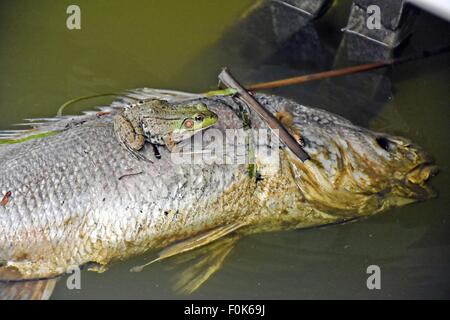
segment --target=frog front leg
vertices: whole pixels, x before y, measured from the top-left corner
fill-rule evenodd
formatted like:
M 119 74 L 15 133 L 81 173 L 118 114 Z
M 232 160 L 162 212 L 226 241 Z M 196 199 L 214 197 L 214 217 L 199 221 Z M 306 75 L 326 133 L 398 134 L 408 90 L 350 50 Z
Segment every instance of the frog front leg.
M 117 114 L 114 119 L 114 130 L 117 138 L 121 145 L 127 149 L 130 153 L 138 159 L 141 160 L 152 162 L 140 153 L 139 150 L 141 150 L 145 143 L 145 138 L 144 133 L 142 129 L 139 124 L 133 122 L 128 119 L 122 114 Z
M 161 159 L 161 155 L 156 144 L 151 143 L 151 144 L 153 148 L 154 154 L 157 159 Z

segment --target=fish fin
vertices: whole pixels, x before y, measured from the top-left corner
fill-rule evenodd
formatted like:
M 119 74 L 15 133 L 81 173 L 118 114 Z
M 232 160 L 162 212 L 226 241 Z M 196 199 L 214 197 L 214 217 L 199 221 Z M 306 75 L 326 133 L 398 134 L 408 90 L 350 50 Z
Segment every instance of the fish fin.
M 19 272 L 19 270 L 14 267 L 4 266 L 0 266 L 0 282 L 16 281 L 20 281 L 24 279 L 23 275 Z
M 186 101 L 199 99 L 204 98 L 204 95 L 178 91 L 173 90 L 169 90 L 146 88 L 137 88 L 139 89 L 130 90 L 126 91 L 122 96 L 117 97 L 117 99 L 112 103 L 111 107 L 122 107 L 124 104 L 136 102 L 136 100 L 148 100 L 155 99 L 168 101 L 170 103 L 176 103 Z
M 88 121 L 93 120 L 100 116 L 108 116 L 111 114 L 115 114 L 117 109 L 105 106 L 103 107 L 98 107 L 98 111 L 86 111 L 79 115 L 68 116 L 58 115 L 54 117 L 37 119 L 25 119 L 23 123 L 16 124 L 13 126 L 20 126 L 25 128 L 21 130 L 0 130 L 0 145 L 5 144 L 11 144 L 18 143 L 33 139 L 46 137 L 63 131 L 70 127 L 82 124 Z
M 196 250 L 174 257 L 174 264 L 184 263 L 190 260 L 190 265 L 175 276 L 174 290 L 181 294 L 191 294 L 199 288 L 216 272 L 222 267 L 226 258 L 231 252 L 240 238 L 240 236 L 235 234 L 220 239 Z
M 157 258 L 143 265 L 134 267 L 130 271 L 134 272 L 138 272 L 142 271 L 145 267 L 158 261 L 163 260 L 176 255 L 193 250 L 206 245 L 229 234 L 246 225 L 247 223 L 239 222 L 228 225 L 221 226 L 182 241 L 168 247 L 162 250 Z
M 46 279 L 42 280 L 18 281 L 4 282 L 0 282 L 0 300 L 48 300 L 53 292 L 57 279 Z
M 87 121 L 92 120 L 99 116 L 112 117 L 127 103 L 132 103 L 137 101 L 135 100 L 155 99 L 165 100 L 174 103 L 183 101 L 199 99 L 203 97 L 203 95 L 177 91 L 145 88 L 141 88 L 124 92 L 122 95 L 118 94 L 116 99 L 108 106 L 97 106 L 92 110 L 84 111 L 79 115 L 62 115 L 62 111 L 67 104 L 81 99 L 85 99 L 90 97 L 82 97 L 74 99 L 62 105 L 54 117 L 24 119 L 25 123 L 15 124 L 18 126 L 25 126 L 24 130 L 0 130 L 0 146 L 3 145 L 17 143 L 36 138 L 40 138 L 60 132 L 72 126 L 81 124 Z M 91 96 L 94 97 L 112 94 L 100 94 Z

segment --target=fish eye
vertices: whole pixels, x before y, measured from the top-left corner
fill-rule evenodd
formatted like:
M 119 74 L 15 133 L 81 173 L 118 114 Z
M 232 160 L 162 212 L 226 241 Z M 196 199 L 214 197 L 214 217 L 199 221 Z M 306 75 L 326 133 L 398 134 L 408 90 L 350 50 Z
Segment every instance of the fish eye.
M 202 122 L 204 120 L 204 116 L 202 115 L 198 115 L 195 117 L 195 121 L 200 122 Z
M 381 136 L 380 136 L 375 139 L 378 145 L 384 150 L 389 152 L 394 151 L 396 146 L 395 142 L 392 141 L 385 137 Z

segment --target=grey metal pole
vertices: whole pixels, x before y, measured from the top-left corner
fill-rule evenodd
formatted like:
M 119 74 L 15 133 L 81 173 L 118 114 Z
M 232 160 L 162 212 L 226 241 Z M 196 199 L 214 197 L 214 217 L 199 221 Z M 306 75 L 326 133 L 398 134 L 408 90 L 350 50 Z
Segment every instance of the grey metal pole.
M 422 9 L 440 17 L 448 21 L 450 21 L 450 0 L 406 0 L 407 2 L 412 4 Z

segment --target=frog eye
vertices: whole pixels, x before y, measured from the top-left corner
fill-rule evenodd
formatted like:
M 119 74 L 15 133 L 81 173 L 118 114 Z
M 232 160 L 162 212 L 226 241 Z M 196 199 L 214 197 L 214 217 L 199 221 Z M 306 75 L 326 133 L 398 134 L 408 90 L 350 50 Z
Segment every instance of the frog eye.
M 184 127 L 188 128 L 189 129 L 193 127 L 194 126 L 194 122 L 190 119 L 186 120 L 184 123 Z
M 195 121 L 200 122 L 202 122 L 204 120 L 204 116 L 202 115 L 198 115 L 195 117 Z

